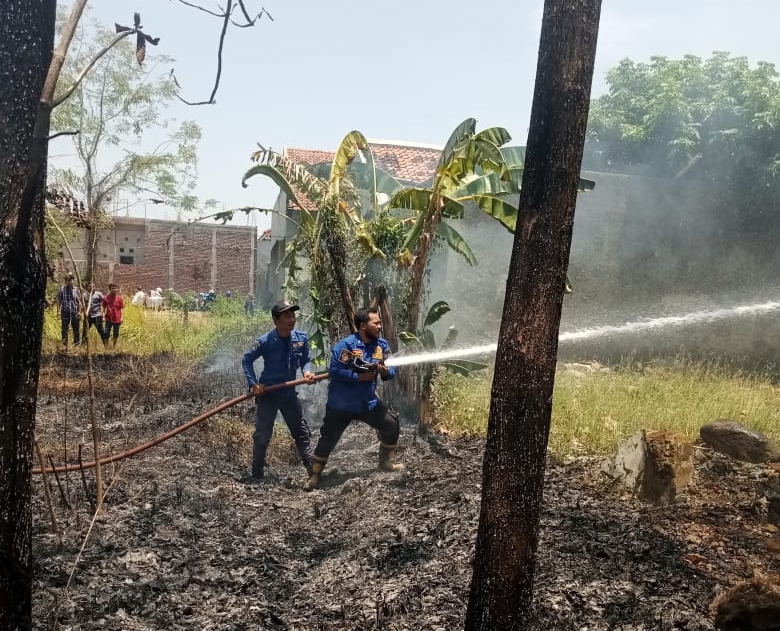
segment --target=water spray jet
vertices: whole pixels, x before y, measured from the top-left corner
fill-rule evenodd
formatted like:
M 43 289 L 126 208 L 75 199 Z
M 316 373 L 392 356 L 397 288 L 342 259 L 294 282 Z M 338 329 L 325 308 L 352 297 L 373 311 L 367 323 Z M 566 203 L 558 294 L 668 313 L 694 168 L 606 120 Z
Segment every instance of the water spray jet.
M 712 322 L 735 317 L 765 314 L 780 309 L 780 301 L 768 301 L 761 303 L 757 303 L 707 311 L 697 311 L 678 316 L 667 316 L 625 323 L 620 325 L 607 325 L 569 332 L 559 334 L 559 343 L 589 340 L 607 336 L 633 333 Z M 392 356 L 385 364 L 390 367 L 395 367 L 437 362 L 475 355 L 484 355 L 496 352 L 497 345 L 493 343 L 464 348 L 415 354 Z M 99 464 L 103 465 L 136 455 L 180 433 L 218 413 L 254 396 L 251 392 L 226 402 L 196 417 L 174 429 L 146 443 L 121 453 L 100 460 Z M 39 468 L 33 469 L 32 474 L 73 471 L 96 467 L 97 462 L 89 462 L 63 465 L 57 467 L 43 469 Z M 305 378 L 265 387 L 265 392 L 312 383 Z M 315 382 L 329 379 L 329 373 L 323 372 L 314 377 Z

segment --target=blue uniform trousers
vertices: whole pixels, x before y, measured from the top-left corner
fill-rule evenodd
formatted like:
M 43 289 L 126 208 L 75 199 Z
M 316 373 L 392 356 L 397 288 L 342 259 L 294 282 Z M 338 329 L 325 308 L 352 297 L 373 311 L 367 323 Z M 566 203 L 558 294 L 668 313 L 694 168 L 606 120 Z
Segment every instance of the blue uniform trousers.
M 273 428 L 276 415 L 280 411 L 294 441 L 300 458 L 305 467 L 310 467 L 312 460 L 312 450 L 310 440 L 311 433 L 304 417 L 301 404 L 297 396 L 276 396 L 272 394 L 256 397 L 255 428 L 253 438 L 252 475 L 256 477 L 262 477 L 266 454 L 273 432 Z

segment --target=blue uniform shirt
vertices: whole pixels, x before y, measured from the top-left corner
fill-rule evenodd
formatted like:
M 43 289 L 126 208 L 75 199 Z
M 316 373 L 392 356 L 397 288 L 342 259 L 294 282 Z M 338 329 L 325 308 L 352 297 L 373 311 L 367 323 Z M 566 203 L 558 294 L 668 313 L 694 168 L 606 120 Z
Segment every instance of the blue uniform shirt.
M 254 345 L 243 355 L 242 366 L 250 389 L 256 382 L 268 386 L 296 379 L 298 368 L 303 372 L 313 372 L 313 366 L 311 362 L 308 338 L 307 334 L 301 331 L 293 330 L 288 338 L 279 337 L 275 329 L 256 339 Z M 256 377 L 253 364 L 260 357 L 264 358 L 264 366 L 259 379 Z M 295 392 L 295 388 L 286 388 L 277 392 L 282 396 L 292 396 Z
M 376 341 L 365 344 L 358 334 L 353 334 L 338 342 L 333 348 L 329 367 L 330 379 L 327 406 L 337 410 L 361 413 L 372 409 L 377 405 L 378 399 L 376 393 L 376 380 L 362 382 L 358 381 L 358 374 L 352 370 L 350 365 L 353 356 L 357 356 L 367 363 L 384 363 L 390 356 L 389 345 L 385 339 L 380 338 Z M 395 367 L 389 367 L 389 375 L 382 379 L 392 379 L 395 375 Z

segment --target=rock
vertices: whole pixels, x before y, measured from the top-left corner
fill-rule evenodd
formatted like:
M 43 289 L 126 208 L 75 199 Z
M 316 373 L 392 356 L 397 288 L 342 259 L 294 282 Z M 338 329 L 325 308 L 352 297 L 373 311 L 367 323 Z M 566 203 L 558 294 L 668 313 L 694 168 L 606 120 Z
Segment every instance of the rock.
M 673 432 L 658 431 L 644 433 L 647 446 L 647 463 L 640 493 L 640 497 L 656 503 L 671 503 L 675 501 L 677 492 L 686 488 L 692 479 L 694 469 L 693 462 L 693 445 L 684 435 Z
M 700 434 L 703 441 L 715 450 L 742 461 L 753 463 L 762 463 L 772 461 L 778 456 L 778 452 L 766 436 L 748 429 L 733 420 L 718 420 L 703 426 L 700 430 Z
M 714 613 L 714 625 L 720 631 L 780 631 L 780 580 L 776 577 L 758 577 L 748 581 L 740 583 L 717 598 L 713 602 L 711 607 Z
M 639 431 L 621 443 L 614 458 L 603 462 L 600 469 L 612 478 L 620 481 L 635 492 L 639 492 L 646 461 L 646 445 L 644 437 L 644 431 Z
M 609 475 L 632 489 L 640 498 L 650 502 L 664 504 L 674 502 L 678 493 L 689 484 L 693 474 L 693 445 L 683 435 L 665 431 L 641 431 L 622 442 L 614 459 L 602 464 L 602 470 Z

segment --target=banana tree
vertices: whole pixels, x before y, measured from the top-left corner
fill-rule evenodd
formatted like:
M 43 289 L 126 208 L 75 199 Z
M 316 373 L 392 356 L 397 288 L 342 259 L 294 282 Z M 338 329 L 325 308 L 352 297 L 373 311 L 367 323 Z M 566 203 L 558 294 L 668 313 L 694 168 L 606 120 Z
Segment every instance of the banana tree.
M 242 186 L 254 175 L 263 175 L 274 181 L 296 207 L 296 216 L 287 218 L 298 224 L 298 230 L 289 244 L 281 266 L 288 267 L 288 290 L 295 286 L 299 269 L 298 258 L 301 254 L 309 259 L 312 284 L 310 294 L 314 307 L 313 317 L 317 330 L 312 340 L 323 348 L 325 328 L 331 343 L 354 329 L 354 303 L 348 279 L 348 269 L 355 264 L 355 255 L 384 258 L 384 254 L 376 245 L 366 223 L 364 206 L 379 207 L 378 185 L 392 193 L 402 186 L 388 174 L 375 168 L 368 142 L 360 132 L 352 131 L 344 137 L 330 164 L 309 165 L 298 163 L 270 150 L 262 149 L 251 156 L 255 164 L 243 177 Z M 367 191 L 369 203 L 364 203 Z
M 418 428 L 421 434 L 430 431 L 432 406 L 433 380 L 436 368 L 442 368 L 450 372 L 467 376 L 475 372 L 488 369 L 488 364 L 464 359 L 449 359 L 444 361 L 421 364 L 417 376 L 417 389 L 420 393 L 420 404 Z M 430 307 L 423 322 L 422 330 L 417 334 L 406 331 L 399 333 L 399 338 L 407 344 L 420 350 L 433 353 L 450 349 L 454 346 L 458 333 L 456 327 L 449 327 L 445 340 L 438 349 L 434 333 L 431 327 L 452 309 L 446 301 L 438 301 Z
M 489 128 L 477 133 L 475 119 L 470 118 L 461 123 L 452 133 L 443 150 L 430 188 L 407 188 L 395 194 L 390 202 L 391 208 L 408 210 L 415 218 L 397 258 L 400 267 L 411 269 L 411 277 L 407 305 L 407 330 L 414 331 L 418 330 L 424 278 L 431 249 L 437 236 L 444 239 L 449 246 L 464 257 L 469 264 L 476 265 L 476 257 L 466 241 L 454 227 L 445 220 L 463 217 L 465 203 L 470 201 L 495 218 L 508 220 L 516 211 L 508 196 L 520 190 L 500 150 L 511 138 L 505 129 L 498 127 Z
M 517 200 L 523 175 L 524 152 L 521 147 L 503 147 L 511 138 L 505 129 L 496 127 L 477 132 L 475 119 L 467 119 L 453 131 L 441 155 L 431 188 L 407 188 L 397 193 L 390 201 L 390 207 L 406 209 L 416 217 L 397 258 L 399 266 L 411 269 L 411 282 L 407 301 L 408 311 L 407 328 L 412 331 L 417 329 L 422 299 L 423 281 L 432 244 L 437 237 L 443 239 L 451 249 L 463 256 L 470 265 L 476 265 L 476 257 L 465 239 L 447 220 L 463 218 L 465 203 L 472 203 L 514 233 L 518 215 Z M 580 190 L 592 190 L 596 183 L 580 178 Z

